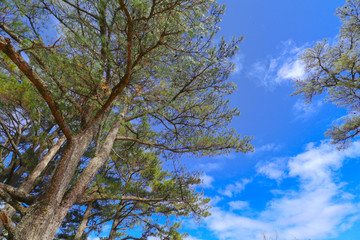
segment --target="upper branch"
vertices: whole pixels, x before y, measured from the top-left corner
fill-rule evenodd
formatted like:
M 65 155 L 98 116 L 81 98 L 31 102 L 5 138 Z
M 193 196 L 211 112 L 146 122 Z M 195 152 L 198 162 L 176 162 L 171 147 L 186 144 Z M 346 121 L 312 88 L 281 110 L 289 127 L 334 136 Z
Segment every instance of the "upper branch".
M 170 202 L 178 202 L 182 200 L 180 199 L 169 199 L 168 196 L 155 198 L 146 198 L 134 196 L 124 196 L 112 195 L 104 193 L 94 193 L 92 194 L 83 196 L 77 203 L 78 204 L 84 204 L 90 202 L 92 202 L 98 200 L 122 200 L 126 201 L 145 202 L 165 202 L 163 201 Z
M 66 137 L 70 140 L 72 139 L 73 135 L 69 127 L 65 121 L 52 96 L 46 85 L 43 81 L 32 68 L 24 59 L 21 55 L 12 45 L 10 39 L 0 36 L 0 50 L 4 52 L 19 68 L 27 77 L 34 85 L 42 96 L 48 105 L 57 123 L 60 127 Z
M 221 150 L 234 148 L 236 146 L 223 146 L 219 145 L 211 144 L 204 146 L 193 146 L 173 147 L 164 144 L 160 144 L 152 142 L 144 141 L 140 139 L 130 137 L 118 136 L 117 136 L 116 140 L 129 141 L 135 142 L 140 144 L 149 146 L 164 150 L 166 150 L 177 153 L 184 153 L 198 151 L 202 151 L 211 149 L 216 150 Z
M 90 126 L 99 119 L 102 115 L 115 99 L 123 90 L 128 84 L 131 76 L 131 71 L 133 66 L 132 57 L 132 53 L 133 37 L 134 33 L 133 26 L 133 21 L 130 13 L 126 7 L 125 4 L 123 0 L 119 0 L 120 5 L 122 10 L 125 14 L 127 21 L 128 26 L 127 31 L 127 50 L 126 61 L 127 63 L 125 72 L 123 76 L 118 84 L 114 86 L 108 99 L 107 100 L 96 114 L 94 118 L 90 121 L 89 122 L 86 127 Z

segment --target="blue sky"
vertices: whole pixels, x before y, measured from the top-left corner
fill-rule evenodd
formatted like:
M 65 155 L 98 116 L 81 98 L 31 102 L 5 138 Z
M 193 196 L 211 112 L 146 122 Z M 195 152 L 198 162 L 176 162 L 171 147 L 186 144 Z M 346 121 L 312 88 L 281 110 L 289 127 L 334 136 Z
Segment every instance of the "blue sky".
M 188 165 L 204 172 L 203 177 L 205 195 L 212 199 L 212 215 L 199 225 L 184 220 L 184 230 L 190 232 L 189 240 L 227 239 L 232 240 L 263 239 L 263 234 L 272 239 L 327 239 L 352 240 L 360 238 L 360 176 L 357 171 L 360 167 L 360 141 L 343 151 L 338 151 L 323 134 L 334 122 L 347 112 L 323 101 L 323 96 L 314 99 L 312 105 L 304 105 L 300 96 L 289 96 L 294 90 L 291 78 L 303 75 L 302 64 L 296 59 L 305 49 L 326 38 L 330 41 L 334 41 L 341 25 L 340 21 L 334 14 L 337 7 L 341 7 L 346 1 L 340 0 L 221 0 L 227 7 L 221 26 L 220 34 L 228 38 L 244 35 L 245 39 L 240 45 L 240 52 L 234 60 L 236 68 L 230 79 L 238 84 L 238 90 L 230 98 L 233 107 L 238 107 L 243 114 L 232 122 L 232 126 L 240 133 L 254 136 L 255 152 L 250 154 L 233 154 L 208 158 L 187 160 Z

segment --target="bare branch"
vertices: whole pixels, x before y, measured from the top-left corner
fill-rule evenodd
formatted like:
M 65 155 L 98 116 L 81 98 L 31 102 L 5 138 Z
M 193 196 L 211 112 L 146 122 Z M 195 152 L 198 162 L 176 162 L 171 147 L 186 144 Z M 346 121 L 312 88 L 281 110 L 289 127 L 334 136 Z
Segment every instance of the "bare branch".
M 32 195 L 27 193 L 26 192 L 15 188 L 11 186 L 0 182 L 0 194 L 4 193 L 4 197 L 6 193 L 7 194 L 13 199 L 18 201 L 23 202 L 27 204 L 31 204 L 32 203 L 36 200 L 37 196 Z M 4 200 L 6 201 L 5 198 Z

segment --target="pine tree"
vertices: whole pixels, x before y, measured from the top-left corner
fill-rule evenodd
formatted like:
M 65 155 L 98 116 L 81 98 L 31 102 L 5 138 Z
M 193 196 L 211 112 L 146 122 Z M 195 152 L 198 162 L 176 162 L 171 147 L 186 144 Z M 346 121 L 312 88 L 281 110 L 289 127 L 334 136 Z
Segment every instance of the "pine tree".
M 224 7 L 211 0 L 41 0 L 37 1 L 17 0 L 0 2 L 1 15 L 0 28 L 0 79 L 1 83 L 0 94 L 0 151 L 2 171 L 0 175 L 0 196 L 6 204 L 0 214 L 4 229 L 2 235 L 9 239 L 41 240 L 65 237 L 83 238 L 92 230 L 96 231 L 101 224 L 113 221 L 110 237 L 120 236 L 129 240 L 126 229 L 138 226 L 143 228 L 143 237 L 156 236 L 172 239 L 180 239 L 178 223 L 169 225 L 167 218 L 192 215 L 199 218 L 207 215 L 206 200 L 193 187 L 200 182 L 199 175 L 185 170 L 178 161 L 180 155 L 211 156 L 232 151 L 246 152 L 252 150 L 249 136 L 241 137 L 227 125 L 240 112 L 230 108 L 226 96 L 232 93 L 235 85 L 226 80 L 234 67 L 229 60 L 235 55 L 240 39 L 214 41 Z M 156 224 L 151 220 L 158 215 L 166 222 L 162 225 Z

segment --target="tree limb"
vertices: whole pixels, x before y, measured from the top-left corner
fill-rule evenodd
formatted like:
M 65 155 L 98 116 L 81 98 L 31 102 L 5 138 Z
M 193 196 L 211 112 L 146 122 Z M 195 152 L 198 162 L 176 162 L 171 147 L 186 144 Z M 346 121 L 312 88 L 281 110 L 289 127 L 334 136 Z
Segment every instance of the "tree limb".
M 18 201 L 23 202 L 27 204 L 31 204 L 36 200 L 37 196 L 32 195 L 25 192 L 21 190 L 19 190 L 11 186 L 0 182 L 0 194 L 7 194 L 13 199 Z
M 32 68 L 24 59 L 21 55 L 12 45 L 10 39 L 0 36 L 0 50 L 4 52 L 19 68 L 28 78 L 32 82 L 48 105 L 57 123 L 60 127 L 66 137 L 70 140 L 72 139 L 73 135 L 71 130 L 65 121 L 57 105 L 45 83 L 37 74 Z
M 153 147 L 177 153 L 182 153 L 199 151 L 212 149 L 213 150 L 221 150 L 234 148 L 236 146 L 219 146 L 215 145 L 201 146 L 189 147 L 191 146 L 186 146 L 178 148 L 173 148 L 164 144 L 161 144 L 150 142 L 145 141 L 135 138 L 120 136 L 118 136 L 115 140 L 130 141 L 134 142 Z
M 178 202 L 183 200 L 177 199 L 168 199 L 168 196 L 157 198 L 145 198 L 133 196 L 126 196 L 112 195 L 104 193 L 93 193 L 91 194 L 83 197 L 76 203 L 79 204 L 84 204 L 90 202 L 92 202 L 98 200 L 122 200 L 127 201 L 146 202 L 165 202 L 163 201 L 170 202 Z
M 11 219 L 12 218 L 9 218 L 3 211 L 2 213 L 1 211 L 0 216 L 2 222 L 5 227 L 5 228 L 8 232 L 8 238 L 9 240 L 13 240 L 14 238 L 15 232 L 16 230 L 14 224 Z

